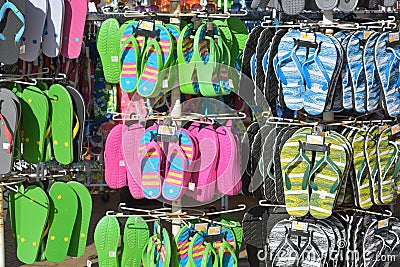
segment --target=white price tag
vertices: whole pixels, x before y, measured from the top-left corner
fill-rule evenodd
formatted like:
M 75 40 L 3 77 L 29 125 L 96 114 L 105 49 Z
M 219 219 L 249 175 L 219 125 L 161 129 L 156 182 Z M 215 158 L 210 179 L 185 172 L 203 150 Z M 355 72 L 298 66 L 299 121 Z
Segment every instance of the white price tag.
M 398 32 L 394 32 L 396 33 L 389 33 L 389 41 L 390 43 L 395 42 L 400 40 L 400 33 Z
M 180 19 L 178 18 L 170 18 L 170 23 L 173 24 L 180 24 Z
M 385 219 L 378 222 L 378 229 L 380 229 L 385 228 L 389 226 L 389 219 Z
M 156 20 L 155 23 L 155 25 L 162 25 L 163 24 L 162 21 Z
M 139 27 L 139 29 L 150 31 L 153 31 L 154 29 L 154 23 L 149 21 L 141 21 Z
M 292 229 L 295 230 L 300 231 L 304 231 L 304 232 L 308 231 L 308 223 L 303 222 L 293 221 L 292 224 Z
M 399 133 L 400 131 L 400 124 L 395 124 L 397 125 L 392 126 L 392 129 L 391 127 L 392 133 L 393 135 Z
M 176 127 L 172 126 L 160 125 L 158 128 L 158 134 L 162 135 L 166 135 L 170 136 L 175 135 L 176 129 Z
M 115 258 L 117 255 L 118 254 L 114 251 L 110 251 L 109 253 L 109 257 Z
M 124 167 L 125 165 L 124 159 L 123 161 L 122 159 L 119 163 L 120 168 L 121 167 Z
M 209 227 L 207 232 L 209 236 L 210 235 L 219 235 L 221 232 L 221 227 L 219 226 L 212 226 L 214 227 Z
M 85 266 L 90 267 L 92 266 L 92 261 L 88 260 L 87 261 L 87 265 Z
M 307 141 L 306 139 L 307 144 L 322 145 L 324 144 L 324 136 L 316 135 L 307 135 Z
M 191 191 L 195 191 L 195 183 L 189 182 L 188 189 Z
M 168 83 L 168 79 L 164 79 L 162 82 L 162 88 L 164 89 L 168 89 L 169 85 Z
M 26 52 L 26 46 L 25 45 L 21 45 L 20 47 L 19 54 L 25 54 Z
M 229 86 L 230 88 L 234 88 L 233 80 L 231 79 L 229 79 Z
M 300 37 L 301 40 L 303 41 L 314 42 L 312 43 L 316 42 L 316 37 L 315 33 L 303 32 L 301 32 Z
M 203 231 L 207 231 L 208 227 L 208 223 L 197 223 L 199 224 L 195 224 L 195 231 L 199 231 L 197 232 Z
M 8 143 L 3 143 L 3 148 L 4 150 L 8 150 L 10 148 L 10 144 Z
M 115 63 L 117 63 L 119 61 L 119 57 L 117 56 L 111 56 L 111 61 Z

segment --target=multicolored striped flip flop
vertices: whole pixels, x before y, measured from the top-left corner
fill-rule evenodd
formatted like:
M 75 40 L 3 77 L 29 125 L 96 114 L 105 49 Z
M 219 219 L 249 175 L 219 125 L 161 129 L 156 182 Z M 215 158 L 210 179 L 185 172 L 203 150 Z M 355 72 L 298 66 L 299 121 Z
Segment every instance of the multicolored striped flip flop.
M 161 194 L 161 180 L 163 176 L 162 173 L 162 168 L 164 161 L 164 154 L 157 142 L 153 141 L 147 144 L 139 159 L 141 163 L 141 169 L 142 187 L 145 197 L 149 199 L 154 199 L 158 198 Z
M 126 40 L 130 37 L 134 35 L 137 29 L 139 24 L 137 21 L 132 20 L 126 22 L 122 25 L 121 26 L 119 32 L 121 43 L 121 48 L 124 45 Z M 136 37 L 135 35 L 138 45 L 139 51 L 138 55 L 140 55 L 143 53 L 144 49 L 146 46 L 146 40 L 147 40 L 145 36 L 137 35 Z
M 328 134 L 325 138 L 325 142 L 329 147 L 329 151 L 321 152 L 316 152 L 315 162 L 309 176 L 315 178 L 309 182 L 312 190 L 310 201 L 310 213 L 314 218 L 321 219 L 325 219 L 331 216 L 334 205 L 345 169 L 347 160 L 347 154 L 342 140 L 336 138 Z
M 164 228 L 157 222 L 155 222 L 154 225 L 154 232 L 156 237 L 155 240 L 155 249 L 154 254 L 150 254 L 155 256 L 154 257 L 154 266 L 151 261 L 149 266 L 159 267 L 170 266 L 171 256 L 171 245 L 168 231 Z
M 371 192 L 372 200 L 374 204 L 382 204 L 379 199 L 379 177 L 377 171 L 374 172 L 373 170 L 377 169 L 378 165 L 377 159 L 377 145 L 379 133 L 379 126 L 375 125 L 370 127 L 366 134 L 364 145 L 364 154 L 366 159 L 367 167 L 369 175 L 370 183 L 374 186 L 370 188 Z
M 284 189 L 286 208 L 289 215 L 296 217 L 304 217 L 309 211 L 309 175 L 311 168 L 311 164 L 312 152 L 304 150 L 301 144 L 306 142 L 307 134 L 311 134 L 312 130 L 309 126 L 306 128 L 302 128 L 295 132 L 291 138 L 289 138 L 282 148 L 281 153 L 281 161 L 282 173 L 284 181 Z
M 182 29 L 178 43 L 177 47 L 178 67 L 179 78 L 180 88 L 181 92 L 185 94 L 198 94 L 200 91 L 198 83 L 197 75 L 197 71 L 195 69 L 195 61 L 193 57 L 194 52 L 193 41 L 194 36 L 195 32 L 193 24 L 188 24 Z
M 236 245 L 235 236 L 232 230 L 228 228 L 224 227 L 223 227 L 221 231 L 221 232 L 224 237 L 221 241 L 217 241 L 213 244 L 217 252 L 218 251 L 219 255 L 220 265 L 218 266 L 225 267 L 237 267 L 238 265 L 238 260 L 236 254 Z
M 186 225 L 182 225 L 180 230 L 176 236 L 175 235 L 176 257 L 176 266 L 179 267 L 184 267 L 188 265 L 189 259 L 189 254 L 190 238 L 194 232 L 194 229 L 192 228 L 187 227 Z
M 162 54 L 162 58 L 163 68 L 164 69 L 168 68 L 174 60 L 174 42 L 173 38 L 170 33 L 170 32 L 165 26 L 161 25 L 156 25 L 155 28 L 156 31 L 159 31 L 159 35 L 157 39 L 158 43 L 160 46 Z
M 139 50 L 138 43 L 135 37 L 133 35 L 126 40 L 122 47 L 121 54 L 121 59 L 122 69 L 120 79 L 120 86 L 123 91 L 128 92 L 134 92 L 136 88 L 137 83 L 137 79 L 140 74 L 138 67 L 139 59 Z
M 145 50 L 142 63 L 142 70 L 141 75 L 139 79 L 137 90 L 139 94 L 144 97 L 154 97 L 158 96 L 161 91 L 159 76 L 159 72 L 163 69 L 163 54 L 161 48 L 159 44 L 156 40 L 151 40 L 148 44 Z
M 205 242 L 205 237 L 208 235 L 204 232 L 198 232 L 192 239 L 189 248 L 189 267 L 215 267 L 219 266 L 219 257 L 212 244 Z
M 177 52 L 178 41 L 180 37 L 180 31 L 179 27 L 176 26 L 171 24 L 166 24 L 165 27 L 169 32 L 172 38 L 173 45 L 173 49 L 174 61 L 176 61 L 178 57 Z

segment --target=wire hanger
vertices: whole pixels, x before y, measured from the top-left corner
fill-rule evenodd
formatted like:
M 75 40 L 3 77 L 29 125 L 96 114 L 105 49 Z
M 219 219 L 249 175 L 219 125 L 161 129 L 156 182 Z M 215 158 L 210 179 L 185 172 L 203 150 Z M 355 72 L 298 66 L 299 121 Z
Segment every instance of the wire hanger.
M 206 212 L 205 215 L 208 216 L 223 214 L 225 214 L 237 212 L 244 211 L 246 209 L 246 205 L 244 204 L 238 204 L 238 207 L 234 209 L 225 210 L 214 212 Z
M 267 203 L 267 201 L 265 200 L 260 200 L 259 202 L 259 206 L 266 207 L 277 207 L 286 208 L 286 206 L 284 205 L 275 204 Z

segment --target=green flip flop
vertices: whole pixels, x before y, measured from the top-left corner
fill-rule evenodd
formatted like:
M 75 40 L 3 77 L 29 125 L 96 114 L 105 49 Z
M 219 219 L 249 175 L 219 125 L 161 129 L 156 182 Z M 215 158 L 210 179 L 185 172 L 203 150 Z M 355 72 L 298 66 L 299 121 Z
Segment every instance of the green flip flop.
M 98 255 L 98 267 L 119 267 L 118 254 L 118 247 L 120 239 L 120 228 L 119 223 L 116 217 L 109 216 L 105 216 L 100 220 L 96 226 L 94 234 L 94 241 Z
M 92 199 L 89 190 L 82 184 L 78 182 L 72 181 L 66 184 L 73 189 L 77 197 L 78 203 L 78 209 L 74 226 L 69 246 L 68 252 L 68 256 L 77 257 L 81 257 L 85 252 L 88 233 L 92 211 Z
M 367 167 L 372 186 L 371 191 L 372 200 L 374 204 L 382 204 L 379 199 L 379 176 L 377 171 L 378 169 L 377 144 L 380 133 L 379 132 L 379 128 L 377 125 L 370 127 L 366 134 L 364 145 L 364 151 L 366 159 Z
M 61 85 L 57 84 L 53 84 L 50 88 L 48 94 L 51 104 L 51 120 L 52 142 L 55 159 L 62 164 L 68 164 L 72 163 L 74 159 L 73 144 L 74 137 L 78 134 L 79 126 L 79 122 L 76 122 L 74 128 L 73 121 L 74 123 L 73 102 L 71 96 L 67 89 Z
M 228 267 L 237 267 L 238 265 L 238 252 L 241 249 L 236 247 L 235 236 L 234 232 L 229 228 L 223 226 L 221 232 L 223 236 L 222 241 L 216 241 L 214 244 L 216 251 L 218 251 L 219 256 L 220 264 L 219 266 L 224 267 L 224 266 Z
M 44 147 L 45 151 L 44 154 L 44 158 L 41 160 L 44 162 L 50 161 L 53 156 L 51 138 L 51 122 L 49 117 L 48 125 L 47 132 L 46 130 L 46 135 Z M 40 82 L 38 82 L 36 86 L 37 88 L 41 90 L 44 95 L 48 96 L 48 91 L 49 87 L 46 83 Z M 51 116 L 51 104 L 49 104 L 49 115 L 50 117 Z
M 49 193 L 51 205 L 50 204 L 49 224 L 50 224 L 46 248 L 46 259 L 51 262 L 61 262 L 65 260 L 67 255 L 78 211 L 78 199 L 75 192 L 68 184 L 61 182 L 56 182 L 51 187 Z
M 146 222 L 140 217 L 129 217 L 125 225 L 123 239 L 123 248 L 121 256 L 121 267 L 140 267 L 141 265 L 143 252 L 145 248 L 146 243 L 149 239 L 149 228 Z
M 229 17 L 225 22 L 229 28 L 232 34 L 233 40 L 232 39 L 231 56 L 232 60 L 231 61 L 231 67 L 235 67 L 237 61 L 240 54 L 244 49 L 247 41 L 249 32 L 248 32 L 247 28 L 243 22 L 239 18 L 233 17 Z M 241 63 L 238 65 L 241 66 Z
M 45 230 L 47 224 L 50 204 L 47 196 L 43 189 L 35 185 L 27 187 L 25 190 L 23 186 L 19 186 L 19 192 L 14 195 L 14 209 L 15 225 L 17 240 L 17 256 L 19 260 L 27 264 L 33 264 L 37 258 L 42 240 L 46 233 Z
M 122 40 L 116 37 L 120 35 L 119 32 L 119 22 L 113 18 L 109 18 L 103 22 L 100 28 L 97 38 L 97 49 L 98 49 L 103 67 L 105 79 L 108 83 L 116 84 L 119 83 L 120 77 L 121 68 L 120 63 L 120 41 Z
M 228 50 L 231 50 L 233 45 L 233 36 L 231 31 L 227 23 L 220 20 L 214 20 L 213 22 L 218 28 L 225 43 L 226 43 Z
M 49 105 L 47 97 L 40 89 L 29 85 L 23 92 L 21 96 L 22 123 L 24 126 L 23 153 L 24 159 L 28 162 L 34 164 L 42 162 L 45 156 L 45 140 L 50 133 L 48 131 Z
M 234 239 L 236 243 L 236 255 L 239 256 L 239 253 L 242 245 L 243 239 L 243 229 L 241 224 L 239 220 L 234 216 L 230 214 L 224 214 L 220 216 L 220 221 L 227 224 L 233 224 L 233 223 L 237 226 L 233 227 L 230 227 L 234 234 Z
M 192 239 L 189 248 L 189 267 L 218 267 L 220 263 L 218 254 L 214 248 L 211 243 L 205 242 L 205 238 L 207 234 L 204 232 L 198 232 Z

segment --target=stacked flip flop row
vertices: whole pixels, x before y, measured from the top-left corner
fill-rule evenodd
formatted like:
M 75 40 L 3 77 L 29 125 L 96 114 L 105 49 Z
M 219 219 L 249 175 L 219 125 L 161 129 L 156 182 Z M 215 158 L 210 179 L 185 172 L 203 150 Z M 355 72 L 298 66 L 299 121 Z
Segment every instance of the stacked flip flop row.
M 38 182 L 34 185 L 30 185 L 26 187 L 23 184 L 18 186 L 16 192 L 10 190 L 9 203 L 10 218 L 15 245 L 18 259 L 26 264 L 32 264 L 37 261 L 62 262 L 66 259 L 67 255 L 74 257 L 82 257 L 85 251 L 92 209 L 92 203 L 90 194 L 86 187 L 80 183 L 76 182 L 67 182 L 69 183 L 58 182 L 54 183 L 47 194 L 42 183 Z
M 52 58 L 57 57 L 60 53 L 63 57 L 75 59 L 80 55 L 82 40 L 86 18 L 87 2 L 83 0 L 71 1 L 55 0 L 34 0 L 27 2 L 23 0 L 1 1 L 1 17 L 5 22 L 5 26 L 0 36 L 0 49 L 2 52 L 0 56 L 0 62 L 7 64 L 13 64 L 17 62 L 18 58 L 24 61 L 33 62 L 38 58 L 41 51 L 47 56 Z
M 400 222 L 397 218 L 385 218 L 381 216 L 373 216 L 355 213 L 349 213 L 344 216 L 336 214 L 324 220 L 315 220 L 311 218 L 307 218 L 300 220 L 292 220 L 287 212 L 281 208 L 255 206 L 246 213 L 243 220 L 243 238 L 247 249 L 249 261 L 255 264 L 270 266 L 381 266 L 392 266 L 397 260 L 400 248 L 399 244 Z
M 123 243 L 121 255 L 119 260 L 118 246 L 120 239 L 120 225 L 117 217 L 113 216 L 105 216 L 99 222 L 96 227 L 94 237 L 97 252 L 99 256 L 98 261 L 99 267 L 120 266 L 125 266 L 138 267 L 142 266 L 146 267 L 165 266 L 192 267 L 203 267 L 207 266 L 224 267 L 238 267 L 238 257 L 242 241 L 242 231 L 240 223 L 235 219 L 230 216 L 220 218 L 219 221 L 226 224 L 231 223 L 235 223 L 238 227 L 219 226 L 214 224 L 198 223 L 202 230 L 195 230 L 196 224 L 188 226 L 183 224 L 178 233 L 172 241 L 170 238 L 170 234 L 159 222 L 155 222 L 153 234 L 151 236 L 147 223 L 140 217 L 132 216 L 128 218 L 125 224 L 123 235 Z
M 110 188 L 121 188 L 128 185 L 132 196 L 137 199 L 145 198 L 156 199 L 162 196 L 165 200 L 176 200 L 186 195 L 198 201 L 204 202 L 212 200 L 217 193 L 228 195 L 237 195 L 241 189 L 240 171 L 237 162 L 239 161 L 238 138 L 232 131 L 230 121 L 224 126 L 215 127 L 211 125 L 204 126 L 199 123 L 192 123 L 188 129 L 178 129 L 175 134 L 176 140 L 169 142 L 160 141 L 158 131 L 158 125 L 154 125 L 146 129 L 140 124 L 134 124 L 129 126 L 120 124 L 113 128 L 108 137 L 106 143 L 104 156 L 105 160 L 105 179 Z
M 246 41 L 248 34 L 246 26 L 237 18 L 229 18 L 224 22 L 218 21 L 199 23 L 199 25 L 188 24 L 181 31 L 178 27 L 168 24 L 156 24 L 146 21 L 129 21 L 120 26 L 116 19 L 108 19 L 102 24 L 97 41 L 97 45 L 103 66 L 106 81 L 113 84 L 119 84 L 123 91 L 129 93 L 137 91 L 141 97 L 155 97 L 162 93 L 180 85 L 181 92 L 188 94 L 201 94 L 205 96 L 213 96 L 229 94 L 239 79 L 237 73 L 233 69 L 236 65 L 240 66 L 240 55 Z
M 358 31 L 354 32 L 340 31 L 333 35 L 292 30 L 288 32 L 284 30 L 274 31 L 257 27 L 252 31 L 244 52 L 242 73 L 252 78 L 257 88 L 263 91 L 271 107 L 279 106 L 288 108 L 294 111 L 304 111 L 311 115 L 319 115 L 327 111 L 337 112 L 350 111 L 359 113 L 374 112 L 382 108 L 389 117 L 398 117 L 400 110 L 400 94 L 398 90 L 398 78 L 395 72 L 398 68 L 399 40 L 399 32 L 388 32 Z
M 4 88 L 0 89 L 1 109 L 1 119 L 3 127 L 0 129 L 3 148 L 0 153 L 2 159 L 1 174 L 9 173 L 12 169 L 14 160 L 20 160 L 22 156 L 26 162 L 34 164 L 41 162 L 46 162 L 54 158 L 62 164 L 68 164 L 72 162 L 81 160 L 82 148 L 83 131 L 85 119 L 85 108 L 83 99 L 80 93 L 73 87 L 56 84 L 49 86 L 43 83 L 38 83 L 37 86 L 30 86 L 23 88 L 18 84 L 12 84 L 10 89 Z

